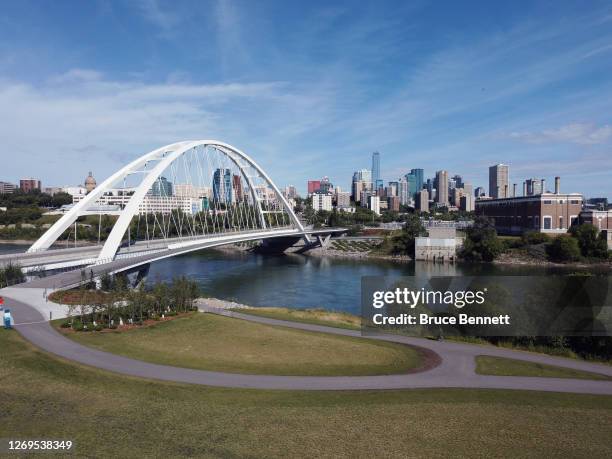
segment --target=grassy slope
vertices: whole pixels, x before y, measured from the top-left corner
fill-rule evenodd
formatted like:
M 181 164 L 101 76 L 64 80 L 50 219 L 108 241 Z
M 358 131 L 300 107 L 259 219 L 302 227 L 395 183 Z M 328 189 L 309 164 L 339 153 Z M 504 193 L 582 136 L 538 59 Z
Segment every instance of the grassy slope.
M 404 457 L 408 456 L 501 457 L 531 456 L 548 457 L 609 457 L 612 453 L 612 397 L 513 391 L 444 390 L 334 392 L 301 392 L 218 389 L 141 380 L 124 377 L 62 361 L 36 350 L 22 340 L 16 332 L 0 330 L 0 427 L 4 438 L 61 438 L 75 440 L 77 453 L 95 457 L 174 457 L 178 456 L 271 457 L 321 456 L 332 457 Z
M 387 343 L 265 325 L 209 314 L 196 313 L 191 316 L 157 324 L 152 327 L 122 332 L 104 333 L 72 333 L 67 335 L 83 344 L 110 352 L 151 362 L 183 367 L 239 373 L 289 375 L 363 375 L 401 373 L 421 365 L 420 354 L 412 348 L 394 343 Z
M 477 365 L 476 370 L 477 374 L 503 376 L 521 376 L 544 377 L 567 378 L 588 379 L 609 380 L 610 378 L 604 375 L 554 366 L 535 363 L 512 359 L 487 356 L 477 356 L 476 361 Z
M 255 308 L 236 309 L 237 312 L 284 320 L 358 330 L 360 329 L 360 317 L 349 313 L 325 311 L 324 310 L 279 308 L 275 307 L 259 307 Z M 560 349 L 541 346 L 530 347 L 501 342 L 497 345 L 480 338 L 472 337 L 448 336 L 446 340 L 476 345 L 487 346 L 500 347 L 527 352 L 544 354 L 559 357 L 563 357 L 575 360 L 585 360 L 568 349 Z M 601 361 L 593 360 L 600 363 L 607 364 L 612 364 L 610 361 Z
M 321 309 L 295 309 L 276 307 L 259 307 L 255 308 L 246 308 L 236 309 L 236 312 L 277 319 L 328 326 L 357 330 L 361 328 L 361 321 L 360 317 L 352 314 L 340 312 L 334 312 Z

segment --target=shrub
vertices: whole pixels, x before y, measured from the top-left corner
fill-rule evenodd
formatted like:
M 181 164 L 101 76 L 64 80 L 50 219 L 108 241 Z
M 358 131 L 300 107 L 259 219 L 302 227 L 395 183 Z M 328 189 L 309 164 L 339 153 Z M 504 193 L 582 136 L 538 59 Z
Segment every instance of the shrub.
M 595 258 L 607 259 L 609 254 L 608 253 L 607 243 L 602 234 L 599 234 L 598 228 L 589 223 L 584 223 L 580 225 L 574 225 L 569 230 L 572 236 L 576 238 L 581 252 L 584 257 Z
M 63 322 L 60 326 L 62 328 L 70 328 L 72 326 L 70 322 L 66 321 L 67 322 Z
M 574 261 L 580 259 L 580 249 L 577 240 L 570 236 L 563 235 L 556 238 L 547 246 L 547 254 L 551 260 L 560 262 Z
M 550 242 L 550 238 L 547 234 L 534 231 L 527 231 L 522 234 L 521 239 L 524 245 L 535 245 Z

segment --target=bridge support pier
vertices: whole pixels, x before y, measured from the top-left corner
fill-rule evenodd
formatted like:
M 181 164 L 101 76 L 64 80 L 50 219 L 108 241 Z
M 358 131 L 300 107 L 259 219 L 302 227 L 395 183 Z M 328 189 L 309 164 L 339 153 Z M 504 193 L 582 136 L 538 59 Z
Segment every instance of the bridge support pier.
M 126 273 L 128 280 L 130 288 L 137 288 L 145 282 L 148 276 L 150 269 L 150 263 L 138 267 L 133 271 Z

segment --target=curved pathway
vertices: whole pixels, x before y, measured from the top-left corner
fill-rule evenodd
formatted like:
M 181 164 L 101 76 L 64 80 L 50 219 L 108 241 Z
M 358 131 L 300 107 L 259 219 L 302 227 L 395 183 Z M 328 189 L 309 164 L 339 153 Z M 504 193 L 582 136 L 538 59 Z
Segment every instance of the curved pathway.
M 604 374 L 612 377 L 612 366 L 598 364 L 493 347 L 438 341 L 400 336 L 384 335 L 363 338 L 385 340 L 429 349 L 441 357 L 441 363 L 434 368 L 418 373 L 377 376 L 357 376 L 335 377 L 248 375 L 197 370 L 154 364 L 120 356 L 80 345 L 58 333 L 35 307 L 12 298 L 10 303 L 15 319 L 15 328 L 29 341 L 43 350 L 75 362 L 125 375 L 168 381 L 223 387 L 238 388 L 299 390 L 360 390 L 426 388 L 460 388 L 515 389 L 612 395 L 612 381 L 527 377 L 487 376 L 475 374 L 475 356 L 482 355 L 504 357 Z M 361 337 L 360 331 L 277 320 L 223 310 L 208 310 L 215 313 L 263 324 L 348 336 Z

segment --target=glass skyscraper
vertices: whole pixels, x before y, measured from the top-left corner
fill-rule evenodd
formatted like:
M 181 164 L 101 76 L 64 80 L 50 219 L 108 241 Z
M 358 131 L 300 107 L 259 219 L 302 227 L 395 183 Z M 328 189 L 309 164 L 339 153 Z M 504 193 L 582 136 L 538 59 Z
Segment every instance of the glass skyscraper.
M 371 180 L 374 186 L 376 187 L 379 182 L 380 179 L 381 181 L 380 172 L 380 153 L 376 151 L 372 153 L 372 175 Z
M 422 189 L 424 181 L 424 169 L 411 169 L 410 173 L 405 175 L 406 182 L 408 183 L 408 194 L 412 199 L 416 199 L 416 193 Z
M 232 203 L 232 175 L 230 169 L 223 168 L 219 168 L 215 170 L 213 177 L 213 198 L 215 202 Z
M 173 196 L 173 187 L 172 182 L 168 181 L 165 177 L 161 176 L 154 182 L 151 188 L 151 194 L 154 196 L 164 196 L 166 197 Z

